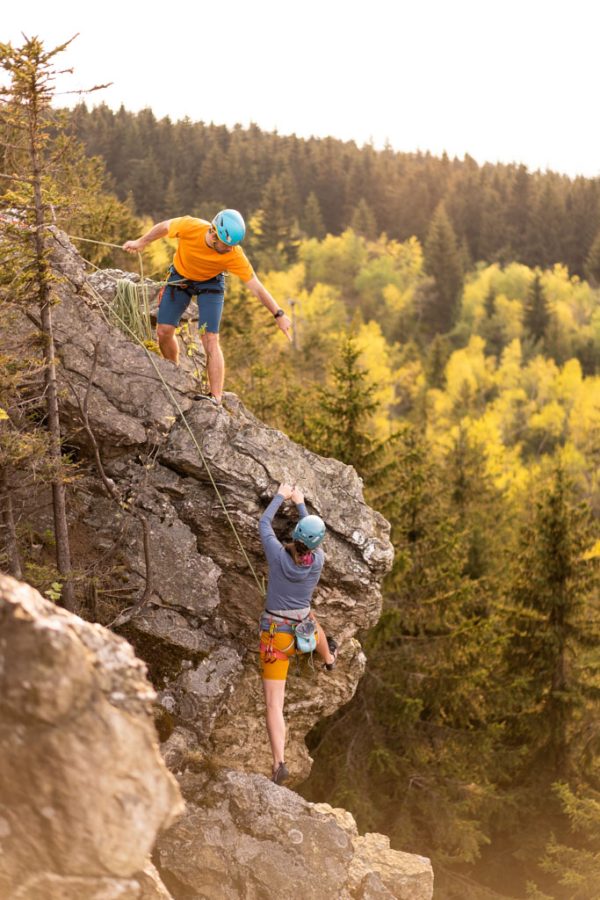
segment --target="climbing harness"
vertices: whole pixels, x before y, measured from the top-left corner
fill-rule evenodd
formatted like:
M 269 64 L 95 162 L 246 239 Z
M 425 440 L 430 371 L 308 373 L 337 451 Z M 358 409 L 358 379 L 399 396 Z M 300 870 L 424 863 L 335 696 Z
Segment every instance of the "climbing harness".
M 261 617 L 260 624 L 260 634 L 268 633 L 269 637 L 267 645 L 264 643 L 261 636 L 260 651 L 265 654 L 264 659 L 266 663 L 273 662 L 277 659 L 287 659 L 291 655 L 289 651 L 294 647 L 297 654 L 312 654 L 316 648 L 317 642 L 317 634 L 316 625 L 310 614 L 301 620 L 294 620 L 270 612 L 266 609 Z M 289 633 L 292 638 L 288 647 L 281 649 L 274 648 L 274 638 L 276 633 Z
M 289 652 L 294 646 L 295 642 L 293 634 L 292 635 L 290 643 L 287 648 L 279 649 L 274 646 L 275 635 L 280 631 L 286 630 L 278 627 L 275 622 L 271 622 L 268 631 L 268 638 L 265 644 L 261 638 L 260 647 L 260 652 L 264 654 L 264 663 L 273 663 L 277 660 L 287 660 L 290 654 Z

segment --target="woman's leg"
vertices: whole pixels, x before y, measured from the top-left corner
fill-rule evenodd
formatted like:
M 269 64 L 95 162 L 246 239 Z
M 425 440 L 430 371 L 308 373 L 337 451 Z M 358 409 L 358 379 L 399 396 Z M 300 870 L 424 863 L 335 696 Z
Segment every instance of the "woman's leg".
M 273 759 L 273 772 L 285 759 L 285 722 L 283 712 L 286 680 L 263 679 L 263 685 L 266 707 L 266 723 Z

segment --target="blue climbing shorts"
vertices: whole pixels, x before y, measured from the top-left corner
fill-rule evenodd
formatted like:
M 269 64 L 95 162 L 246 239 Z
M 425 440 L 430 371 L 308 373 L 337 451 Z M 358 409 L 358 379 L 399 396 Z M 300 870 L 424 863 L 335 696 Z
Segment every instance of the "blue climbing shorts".
M 218 333 L 224 302 L 225 280 L 222 272 L 213 278 L 206 281 L 196 281 L 183 277 L 171 265 L 167 282 L 161 292 L 157 318 L 157 324 L 178 325 L 193 296 L 197 296 L 199 329 L 207 332 Z

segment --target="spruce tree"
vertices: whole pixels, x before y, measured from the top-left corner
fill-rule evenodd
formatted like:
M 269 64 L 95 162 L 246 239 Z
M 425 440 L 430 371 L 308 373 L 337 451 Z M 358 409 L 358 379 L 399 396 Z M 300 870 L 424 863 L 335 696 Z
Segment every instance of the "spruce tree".
M 600 233 L 599 231 L 592 243 L 587 257 L 585 263 L 585 274 L 595 287 L 600 285 Z
M 325 236 L 326 232 L 319 201 L 314 191 L 311 191 L 308 195 L 304 207 L 303 215 L 302 219 L 303 229 L 308 238 L 316 238 L 321 241 Z
M 439 389 L 443 389 L 445 385 L 445 370 L 452 349 L 448 339 L 444 335 L 436 334 L 430 344 L 428 349 L 425 369 L 427 377 L 427 382 L 430 387 Z
M 365 475 L 376 443 L 369 430 L 369 422 L 378 405 L 374 398 L 376 386 L 369 383 L 367 374 L 360 364 L 360 351 L 352 334 L 346 334 L 342 340 L 339 353 L 339 360 L 333 364 L 331 374 L 331 386 L 319 389 L 319 412 L 314 418 L 309 439 L 311 447 L 322 455 L 333 457 L 349 465 L 353 465 L 361 475 Z
M 505 343 L 504 337 L 501 325 L 498 320 L 496 298 L 496 293 L 493 287 L 490 286 L 485 298 L 484 303 L 485 318 L 481 321 L 480 330 L 481 336 L 486 340 L 486 349 L 490 354 L 500 357 Z
M 451 507 L 456 516 L 466 554 L 463 574 L 473 580 L 485 578 L 497 585 L 505 559 L 504 545 L 506 517 L 502 498 L 485 472 L 485 457 L 481 446 L 473 443 L 465 426 L 461 424 L 452 439 L 444 464 L 444 476 L 450 492 Z
M 512 567 L 507 624 L 509 636 L 505 652 L 504 718 L 512 762 L 506 777 L 510 777 L 518 822 L 512 822 L 511 833 L 502 837 L 508 848 L 515 849 L 515 836 L 521 857 L 525 849 L 531 866 L 552 834 L 566 836 L 568 823 L 551 788 L 554 783 L 588 786 L 596 784 L 597 772 L 589 742 L 600 712 L 597 686 L 600 670 L 597 648 L 600 632 L 596 605 L 600 583 L 597 558 L 590 554 L 598 533 L 587 504 L 575 500 L 573 487 L 558 466 L 548 487 L 541 491 L 529 522 L 524 526 Z
M 70 200 L 60 192 L 60 181 L 67 180 L 74 149 L 65 134 L 66 120 L 51 109 L 56 75 L 55 58 L 66 49 L 70 41 L 47 51 L 38 38 L 27 38 L 21 47 L 0 43 L 0 65 L 11 81 L 1 89 L 0 125 L 2 130 L 3 161 L 1 206 L 9 210 L 2 245 L 5 262 L 4 277 L 10 284 L 10 300 L 23 308 L 35 304 L 40 321 L 45 367 L 45 408 L 49 438 L 48 455 L 53 474 L 51 485 L 52 491 L 57 570 L 62 583 L 62 602 L 69 610 L 76 608 L 71 567 L 64 466 L 61 450 L 62 439 L 58 400 L 57 364 L 52 321 L 52 308 L 56 300 L 54 275 L 51 270 L 49 228 L 56 213 L 64 216 Z M 81 158 L 75 148 L 76 159 Z
M 377 236 L 377 224 L 375 216 L 370 206 L 364 198 L 361 198 L 355 208 L 350 221 L 350 226 L 355 233 L 364 237 L 369 240 L 374 240 Z
M 297 247 L 296 223 L 290 213 L 290 200 L 285 180 L 281 176 L 273 175 L 266 184 L 260 199 L 261 225 L 260 229 L 261 233 L 258 245 L 262 268 L 283 268 L 295 258 Z
M 524 326 L 535 342 L 544 339 L 551 318 L 550 307 L 541 280 L 541 274 L 539 270 L 536 270 L 525 302 L 524 311 Z
M 554 838 L 549 843 L 541 863 L 543 871 L 552 874 L 556 880 L 558 886 L 553 889 L 553 896 L 567 900 L 591 900 L 600 896 L 600 793 L 596 784 L 594 788 L 584 787 L 575 792 L 563 783 L 556 786 L 556 792 L 568 817 L 572 834 L 566 843 L 561 843 Z
M 453 227 L 443 205 L 440 203 L 431 221 L 424 247 L 426 272 L 434 278 L 435 290 L 431 301 L 425 312 L 425 327 L 432 334 L 449 332 L 456 322 L 463 283 L 463 272 L 461 254 Z

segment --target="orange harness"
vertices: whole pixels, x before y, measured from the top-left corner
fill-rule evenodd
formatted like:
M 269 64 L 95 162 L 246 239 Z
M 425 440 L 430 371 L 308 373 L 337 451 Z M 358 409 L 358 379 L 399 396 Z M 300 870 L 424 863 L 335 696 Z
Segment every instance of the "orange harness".
M 274 645 L 274 638 L 277 631 L 277 626 L 275 622 L 271 622 L 269 629 L 269 638 L 266 644 L 261 640 L 260 645 L 260 650 L 264 655 L 264 663 L 272 663 L 278 660 L 285 660 L 289 659 L 289 655 L 288 651 L 294 646 L 295 640 L 294 635 L 291 635 L 291 641 L 288 647 L 284 650 L 277 649 Z

